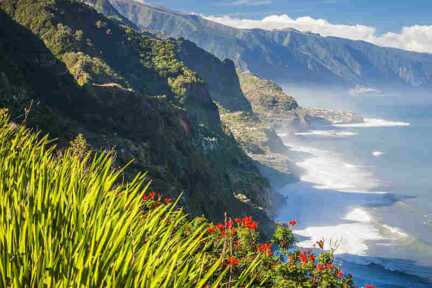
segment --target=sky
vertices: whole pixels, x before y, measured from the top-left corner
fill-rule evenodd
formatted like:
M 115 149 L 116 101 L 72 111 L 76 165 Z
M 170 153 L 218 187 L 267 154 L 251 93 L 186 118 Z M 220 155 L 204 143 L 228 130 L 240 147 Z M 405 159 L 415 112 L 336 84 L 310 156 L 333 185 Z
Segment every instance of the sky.
M 208 17 L 208 19 L 239 28 L 256 28 L 269 29 L 294 28 L 299 30 L 318 33 L 324 36 L 334 36 L 357 40 L 363 40 L 379 45 L 399 48 L 414 51 L 432 53 L 432 0 L 146 0 L 146 2 L 185 12 L 196 13 Z

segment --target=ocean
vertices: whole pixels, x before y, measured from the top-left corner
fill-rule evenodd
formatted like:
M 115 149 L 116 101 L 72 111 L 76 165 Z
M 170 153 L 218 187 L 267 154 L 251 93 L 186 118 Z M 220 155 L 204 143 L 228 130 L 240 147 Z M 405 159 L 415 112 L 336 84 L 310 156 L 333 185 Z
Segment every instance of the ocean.
M 365 118 L 365 123 L 329 126 L 301 132 L 293 135 L 279 131 L 285 143 L 291 149 L 291 158 L 301 170 L 299 182 L 287 185 L 280 192 L 287 197 L 287 204 L 278 212 L 277 221 L 285 221 L 295 218 L 298 222 L 295 231 L 298 238 L 300 247 L 311 248 L 317 240 L 325 239 L 328 248 L 334 249 L 337 261 L 342 267 L 344 272 L 353 274 L 356 284 L 360 287 L 366 283 L 372 283 L 379 287 L 432 287 L 432 104 L 420 101 L 416 103 L 404 104 L 399 101 L 390 101 L 391 96 L 378 98 L 364 96 L 353 100 L 349 107 L 341 105 L 343 109 L 349 109 L 362 114 Z M 307 104 L 314 106 L 322 104 L 308 98 L 301 97 L 300 101 L 308 100 Z

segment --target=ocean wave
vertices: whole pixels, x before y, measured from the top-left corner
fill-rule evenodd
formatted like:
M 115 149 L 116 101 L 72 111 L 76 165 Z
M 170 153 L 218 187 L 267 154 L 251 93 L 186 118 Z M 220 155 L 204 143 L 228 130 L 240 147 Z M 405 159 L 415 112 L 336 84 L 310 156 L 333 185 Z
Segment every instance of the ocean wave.
M 392 273 L 397 273 L 381 278 L 380 284 L 385 285 L 388 287 L 394 287 L 390 284 L 398 284 L 398 287 L 431 287 L 432 276 L 432 271 L 430 267 L 413 264 L 412 261 L 400 259 L 392 259 L 380 257 L 364 256 L 360 256 L 349 254 L 341 254 L 336 256 L 338 262 L 342 261 L 343 266 L 351 264 L 362 266 L 373 266 L 372 271 L 370 271 L 370 280 L 377 280 L 375 272 L 380 274 L 385 272 Z M 413 285 L 414 281 L 416 285 Z
M 310 147 L 298 146 L 290 144 L 292 152 L 293 151 L 308 153 L 310 157 L 296 163 L 300 167 L 305 171 L 300 178 L 301 181 L 312 183 L 316 189 L 324 190 L 325 189 L 335 190 L 341 192 L 351 192 L 374 193 L 373 191 L 380 186 L 380 183 L 368 169 L 364 169 L 360 166 L 354 165 L 345 161 L 342 156 L 330 151 L 322 150 Z
M 364 210 L 360 208 L 355 208 L 355 209 L 349 212 L 344 218 L 345 220 L 356 221 L 354 222 L 370 223 L 372 220 L 371 216 Z
M 407 122 L 398 121 L 394 121 L 382 119 L 374 118 L 366 118 L 365 117 L 364 122 L 360 123 L 339 124 L 337 124 L 332 125 L 336 127 L 353 128 L 364 128 L 383 127 L 403 127 L 410 126 L 411 124 Z
M 299 132 L 295 133 L 295 135 L 300 136 L 312 136 L 331 137 L 339 138 L 342 137 L 349 137 L 357 135 L 357 133 L 350 131 L 329 130 L 311 130 L 309 131 L 303 132 Z
M 369 203 L 386 203 L 388 193 L 377 190 L 381 185 L 380 181 L 376 179 L 370 169 L 363 166 L 350 163 L 345 160 L 341 154 L 330 151 L 307 146 L 296 143 L 289 143 L 291 150 L 308 154 L 306 158 L 295 163 L 304 171 L 300 177 L 301 181 L 311 184 L 314 189 L 323 190 L 323 201 L 331 201 L 334 208 L 323 209 L 336 217 L 331 225 L 325 225 L 329 222 L 315 223 L 311 222 L 306 224 L 305 228 L 296 230 L 296 234 L 307 239 L 297 244 L 301 247 L 312 249 L 316 241 L 323 239 L 335 246 L 335 254 L 351 254 L 361 256 L 366 256 L 368 251 L 368 242 L 384 242 L 391 239 L 382 233 L 382 228 L 365 209 L 359 206 Z M 338 196 L 334 194 L 328 196 L 333 200 L 326 200 L 324 195 L 331 191 L 344 192 Z M 347 193 L 354 196 L 342 196 Z M 388 234 L 393 232 L 387 229 Z M 304 195 L 300 197 L 308 197 Z
M 379 225 L 368 212 L 364 209 L 357 207 L 348 212 L 342 219 L 347 221 L 331 226 L 314 226 L 294 231 L 297 234 L 308 239 L 297 244 L 304 248 L 313 248 L 317 241 L 323 239 L 328 243 L 337 255 L 342 254 L 349 254 L 359 256 L 367 256 L 368 247 L 367 242 L 372 241 L 376 242 L 379 246 L 391 246 L 393 241 L 399 240 L 402 238 L 407 238 L 410 236 L 400 229 L 385 224 Z M 364 263 L 369 264 L 370 262 Z
M 386 240 L 379 232 L 379 230 L 369 223 L 365 222 L 354 222 L 352 223 L 347 223 L 330 226 L 322 226 L 308 227 L 304 229 L 295 231 L 295 233 L 308 239 L 299 243 L 298 246 L 306 248 L 313 248 L 316 242 L 323 239 L 329 247 L 328 248 L 334 249 L 335 255 L 344 254 L 350 254 L 360 256 L 366 256 L 368 250 L 367 241 L 373 241 Z

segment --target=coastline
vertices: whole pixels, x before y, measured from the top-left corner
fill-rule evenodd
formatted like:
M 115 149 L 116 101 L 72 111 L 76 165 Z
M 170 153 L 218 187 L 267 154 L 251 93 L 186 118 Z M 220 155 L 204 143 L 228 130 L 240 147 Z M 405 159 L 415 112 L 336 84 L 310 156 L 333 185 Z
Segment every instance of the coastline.
M 306 137 L 343 138 L 355 136 L 355 133 L 346 133 L 340 128 L 363 127 L 376 127 L 373 125 L 383 125 L 383 127 L 400 126 L 406 127 L 410 123 L 390 121 L 372 122 L 367 117 L 363 123 L 353 123 L 339 127 L 335 125 L 325 130 L 311 130 L 291 135 L 278 132 L 284 142 L 290 149 L 290 157 L 299 167 L 298 182 L 286 185 L 281 191 L 285 198 L 285 206 L 278 209 L 276 220 L 285 221 L 295 217 L 300 223 L 295 232 L 299 239 L 299 247 L 312 248 L 315 242 L 324 238 L 326 240 L 333 239 L 333 243 L 338 246 L 335 253 L 337 258 L 349 272 L 359 279 L 359 283 L 364 283 L 373 278 L 372 272 L 384 275 L 379 287 L 408 287 L 405 285 L 395 285 L 402 283 L 417 283 L 413 287 L 429 287 L 432 283 L 432 277 L 428 267 L 419 266 L 406 260 L 372 256 L 368 254 L 371 247 L 388 246 L 409 237 L 404 231 L 386 224 L 377 222 L 370 208 L 380 206 L 391 206 L 400 200 L 397 196 L 379 189 L 383 187 L 377 178 L 364 167 L 347 162 L 342 156 L 333 151 L 322 150 L 292 139 Z M 334 131 L 328 133 L 315 131 Z M 381 157 L 375 153 L 374 157 Z

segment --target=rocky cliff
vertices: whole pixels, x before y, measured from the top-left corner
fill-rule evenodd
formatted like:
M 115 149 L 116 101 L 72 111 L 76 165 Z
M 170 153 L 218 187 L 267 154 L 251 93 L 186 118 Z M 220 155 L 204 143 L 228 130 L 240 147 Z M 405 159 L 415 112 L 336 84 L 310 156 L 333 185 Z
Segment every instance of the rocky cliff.
M 269 184 L 261 175 L 253 161 L 245 154 L 231 135 L 221 123 L 217 107 L 210 97 L 209 87 L 201 77 L 180 60 L 188 55 L 187 45 L 182 45 L 173 40 L 164 40 L 147 33 L 138 33 L 129 26 L 105 17 L 86 5 L 70 0 L 8 0 L 0 3 L 0 45 L 1 105 L 9 108 L 15 120 L 24 121 L 29 125 L 58 137 L 60 144 L 68 141 L 79 133 L 83 133 L 94 149 L 114 149 L 121 166 L 135 158 L 127 172 L 148 171 L 152 181 L 152 188 L 174 197 L 183 192 L 182 205 L 195 215 L 205 214 L 215 220 L 222 219 L 225 211 L 233 215 L 255 215 L 267 228 L 270 222 L 263 210 L 269 207 Z

